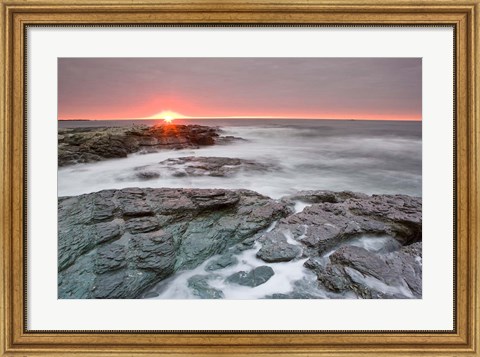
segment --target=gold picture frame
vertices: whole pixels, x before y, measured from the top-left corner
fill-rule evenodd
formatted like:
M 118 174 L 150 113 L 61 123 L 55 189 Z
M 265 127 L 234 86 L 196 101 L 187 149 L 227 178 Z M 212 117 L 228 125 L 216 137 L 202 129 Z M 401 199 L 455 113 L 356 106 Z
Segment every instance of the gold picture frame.
M 480 356 L 480 342 L 479 239 L 478 155 L 480 134 L 479 115 L 479 58 L 480 0 L 319 0 L 261 1 L 141 0 L 133 2 L 128 0 L 1 0 L 2 58 L 1 96 L 3 105 L 0 124 L 2 160 L 0 166 L 0 184 L 2 195 L 0 203 L 1 231 L 2 293 L 0 297 L 0 351 L 3 356 L 100 356 L 205 355 L 248 355 L 257 356 L 279 354 L 298 356 L 360 356 L 383 355 L 408 356 L 420 355 L 441 356 Z M 297 332 L 227 331 L 217 332 L 195 331 L 184 332 L 112 331 L 93 332 L 85 331 L 28 331 L 26 327 L 25 216 L 26 204 L 25 179 L 25 55 L 25 30 L 28 25 L 54 25 L 187 24 L 300 24 L 349 25 L 447 25 L 455 28 L 455 102 L 456 206 L 455 279 L 455 319 L 453 331 L 377 332 L 373 331 L 343 332 Z

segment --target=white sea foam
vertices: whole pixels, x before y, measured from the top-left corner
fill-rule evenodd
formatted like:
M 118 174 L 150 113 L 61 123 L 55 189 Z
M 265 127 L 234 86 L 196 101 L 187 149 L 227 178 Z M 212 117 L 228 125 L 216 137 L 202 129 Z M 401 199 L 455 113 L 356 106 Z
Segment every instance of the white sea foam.
M 222 291 L 226 299 L 259 299 L 275 293 L 287 293 L 293 290 L 294 283 L 306 277 L 314 278 L 313 274 L 303 267 L 304 262 L 308 259 L 303 259 L 295 261 L 282 263 L 267 263 L 257 258 L 256 253 L 260 248 L 260 244 L 257 242 L 253 249 L 246 250 L 237 255 L 238 263 L 220 270 L 209 271 L 204 268 L 213 260 L 218 259 L 218 255 L 212 257 L 193 270 L 179 272 L 169 279 L 160 283 L 149 292 L 159 292 L 159 295 L 155 299 L 178 299 L 197 298 L 188 286 L 188 279 L 196 275 L 207 275 L 209 278 L 208 283 L 211 287 Z M 274 275 L 266 282 L 256 287 L 250 287 L 226 282 L 226 279 L 231 275 L 239 271 L 244 271 L 248 272 L 259 266 L 270 266 L 274 271 Z
M 397 285 L 388 285 L 381 281 L 369 275 L 365 275 L 354 269 L 349 267 L 344 268 L 352 280 L 360 284 L 366 285 L 374 290 L 389 294 L 395 295 L 395 294 L 411 298 L 415 297 L 404 281 Z
M 401 244 L 391 237 L 384 235 L 382 236 L 365 234 L 358 237 L 353 238 L 344 242 L 340 244 L 334 249 L 327 252 L 322 256 L 326 258 L 331 256 L 338 249 L 343 246 L 354 246 L 359 247 L 371 252 L 376 253 L 387 253 L 401 248 Z
M 315 274 L 304 266 L 306 259 L 302 259 L 278 263 L 267 263 L 257 258 L 256 253 L 262 245 L 257 242 L 252 249 L 246 250 L 237 255 L 238 262 L 228 267 L 214 271 L 206 271 L 206 266 L 213 260 L 218 259 L 219 255 L 213 256 L 196 268 L 192 270 L 178 272 L 168 279 L 161 282 L 148 292 L 159 294 L 153 299 L 184 299 L 197 298 L 188 285 L 188 279 L 196 275 L 208 276 L 208 286 L 222 291 L 226 299 L 256 299 L 268 297 L 274 294 L 287 294 L 298 290 L 297 285 L 301 285 L 300 291 L 320 298 L 333 298 L 335 294 L 326 292 L 319 287 Z M 389 285 L 371 276 L 365 275 L 352 268 L 346 267 L 346 271 L 352 280 L 384 293 L 401 295 L 410 298 L 414 296 L 406 283 L 401 281 L 395 285 Z M 392 238 L 387 236 L 376 236 L 364 235 L 348 241 L 316 260 L 325 266 L 330 262 L 330 256 L 340 247 L 346 245 L 358 246 L 372 252 L 388 252 L 391 248 Z M 257 267 L 266 265 L 271 267 L 275 274 L 265 283 L 254 288 L 226 282 L 229 276 L 240 271 L 248 272 Z M 290 244 L 299 244 L 288 230 L 282 232 Z M 343 296 L 343 298 L 356 298 L 353 294 Z
M 293 126 L 225 127 L 225 135 L 233 135 L 249 140 L 228 145 L 218 145 L 192 150 L 165 151 L 147 154 L 133 154 L 126 158 L 71 166 L 60 168 L 58 174 L 58 196 L 76 195 L 105 189 L 131 187 L 152 187 L 250 189 L 271 197 L 277 198 L 303 190 L 349 190 L 367 193 L 403 193 L 421 196 L 421 138 L 406 136 L 380 136 L 368 135 L 368 131 L 357 135 L 342 135 L 342 131 L 328 134 L 331 127 L 336 128 L 334 123 L 327 128 L 321 127 L 316 129 Z M 135 168 L 146 165 L 153 165 L 170 158 L 176 158 L 185 156 L 213 156 L 242 158 L 275 165 L 277 169 L 271 172 L 252 172 L 244 171 L 230 177 L 174 177 L 164 172 L 160 177 L 149 180 L 143 180 L 135 176 Z M 298 202 L 297 210 L 305 208 Z
M 301 201 L 296 201 L 294 207 L 295 214 L 296 213 L 303 212 L 304 208 L 311 206 L 311 205 L 312 204 Z

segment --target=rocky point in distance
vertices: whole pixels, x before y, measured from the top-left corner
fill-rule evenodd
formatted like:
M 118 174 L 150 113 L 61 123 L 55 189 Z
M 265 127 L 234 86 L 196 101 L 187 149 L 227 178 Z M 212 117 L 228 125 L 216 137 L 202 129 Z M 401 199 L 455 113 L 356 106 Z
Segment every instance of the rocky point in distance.
M 153 126 L 137 125 L 130 127 L 93 127 L 71 128 L 60 128 L 58 132 L 58 167 L 79 163 L 85 163 L 117 158 L 123 158 L 132 153 L 141 152 L 145 153 L 168 149 L 198 148 L 204 146 L 223 144 L 242 139 L 229 136 L 222 136 L 220 128 L 198 125 L 161 124 Z

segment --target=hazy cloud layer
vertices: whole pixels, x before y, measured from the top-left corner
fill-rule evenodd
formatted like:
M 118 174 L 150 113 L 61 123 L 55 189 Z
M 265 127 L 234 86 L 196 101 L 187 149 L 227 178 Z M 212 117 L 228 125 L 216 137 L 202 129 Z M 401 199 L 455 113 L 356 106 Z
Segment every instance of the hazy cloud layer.
M 66 58 L 58 60 L 59 108 L 59 118 L 89 118 L 93 119 L 136 118 L 148 117 L 164 110 L 171 110 L 189 116 L 277 116 L 284 117 L 421 119 L 422 63 L 420 58 Z

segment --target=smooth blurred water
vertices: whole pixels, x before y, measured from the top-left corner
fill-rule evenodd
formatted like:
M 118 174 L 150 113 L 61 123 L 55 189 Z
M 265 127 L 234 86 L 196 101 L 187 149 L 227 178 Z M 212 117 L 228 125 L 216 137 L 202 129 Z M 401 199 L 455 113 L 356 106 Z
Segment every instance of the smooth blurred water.
M 288 294 L 294 292 L 306 294 L 311 298 L 321 299 L 344 298 L 352 299 L 357 297 L 350 293 L 340 294 L 324 290 L 317 282 L 316 274 L 303 266 L 307 258 L 284 262 L 268 263 L 257 258 L 256 254 L 262 246 L 257 242 L 253 248 L 244 251 L 236 255 L 238 262 L 225 268 L 213 271 L 206 269 L 207 265 L 212 261 L 219 258 L 218 254 L 210 258 L 194 269 L 181 271 L 162 281 L 147 291 L 144 295 L 154 299 L 198 299 L 189 286 L 188 281 L 191 277 L 199 275 L 207 278 L 209 287 L 222 291 L 225 299 L 255 299 L 270 298 L 274 294 Z M 379 252 L 386 253 L 399 249 L 401 245 L 389 236 L 382 237 L 365 235 L 347 241 L 333 250 L 325 253 L 322 257 L 316 259 L 325 266 L 330 262 L 330 256 L 341 246 L 350 245 L 360 247 L 372 252 Z M 249 271 L 260 266 L 270 266 L 275 274 L 265 283 L 253 288 L 228 282 L 228 277 L 239 271 Z M 387 285 L 378 279 L 362 274 L 356 270 L 346 267 L 354 277 L 365 285 L 383 292 L 402 295 L 408 298 L 413 298 L 412 293 L 404 281 L 399 285 Z M 293 239 L 291 231 L 284 231 L 283 233 L 290 244 L 302 245 Z
M 211 287 L 222 291 L 226 299 L 258 299 L 276 293 L 287 293 L 291 291 L 295 282 L 308 276 L 315 282 L 315 277 L 313 273 L 309 271 L 303 265 L 307 258 L 286 263 L 266 263 L 255 257 L 256 253 L 260 248 L 260 244 L 256 242 L 256 247 L 245 251 L 237 255 L 238 263 L 220 270 L 212 271 L 205 270 L 207 264 L 220 256 L 214 256 L 193 270 L 182 271 L 174 275 L 169 279 L 162 281 L 153 288 L 148 291 L 159 294 L 154 298 L 163 299 L 178 299 L 197 298 L 188 286 L 188 279 L 193 276 L 198 275 L 209 276 L 208 282 Z M 254 288 L 247 286 L 243 286 L 226 282 L 227 277 L 239 271 L 249 271 L 257 267 L 267 265 L 272 267 L 275 273 L 267 282 Z
M 65 167 L 58 170 L 58 196 L 76 195 L 106 189 L 130 187 L 154 187 L 252 189 L 275 199 L 302 190 L 348 190 L 366 193 L 401 193 L 422 196 L 422 122 L 305 120 L 243 120 L 177 120 L 176 123 L 218 126 L 224 130 L 223 135 L 233 135 L 247 140 L 228 145 L 216 145 L 193 150 L 164 151 L 148 154 L 133 154 L 126 158 Z M 210 273 L 205 267 L 216 255 L 192 270 L 178 272 L 147 291 L 161 299 L 177 299 L 196 298 L 188 286 L 188 279 L 196 274 L 209 276 L 209 286 L 222 291 L 226 299 L 253 299 L 264 298 L 276 293 L 288 293 L 292 291 L 302 291 L 317 298 L 337 298 L 333 293 L 320 290 L 314 273 L 303 266 L 305 259 L 282 263 L 265 263 L 255 256 L 260 246 L 257 242 L 255 247 L 237 254 L 238 264 Z M 275 170 L 268 172 L 243 172 L 227 177 L 172 177 L 167 173 L 158 178 L 143 181 L 135 175 L 135 168 L 147 165 L 153 165 L 167 159 L 186 156 L 216 156 L 248 159 L 275 166 Z M 226 279 L 232 274 L 241 270 L 248 271 L 262 265 L 269 265 L 276 274 L 265 283 L 254 288 L 228 283 Z M 386 252 L 397 248 L 391 237 L 378 237 L 362 236 L 345 243 L 358 246 L 373 252 Z M 59 122 L 59 127 L 128 126 L 135 124 L 155 125 L 159 121 L 82 121 L 78 122 Z M 369 286 L 388 292 L 411 297 L 411 293 L 406 286 L 387 286 L 378 280 L 351 272 L 358 280 Z M 311 203 L 298 201 L 295 205 L 295 212 L 300 212 Z M 288 231 L 285 236 L 290 244 L 298 244 Z M 323 258 L 326 264 L 334 250 L 326 253 Z M 342 298 L 353 298 L 356 296 L 342 296 Z
M 234 189 L 241 188 L 250 189 L 274 198 L 278 198 L 299 190 L 349 190 L 371 194 L 376 193 L 400 193 L 421 196 L 422 162 L 421 122 L 375 121 L 295 120 L 184 120 L 175 122 L 202 124 L 221 127 L 226 135 L 232 135 L 248 140 L 228 145 L 216 145 L 193 150 L 164 151 L 148 154 L 133 154 L 126 158 L 65 167 L 58 170 L 58 196 L 76 195 L 105 189 L 131 187 L 219 188 Z M 158 163 L 169 158 L 177 158 L 185 156 L 214 156 L 242 158 L 275 165 L 277 169 L 272 172 L 243 172 L 231 177 L 174 177 L 167 175 L 150 180 L 141 180 L 135 174 L 135 168 Z M 153 124 L 158 121 L 98 121 L 67 122 L 61 121 L 59 127 L 126 126 L 140 123 Z

